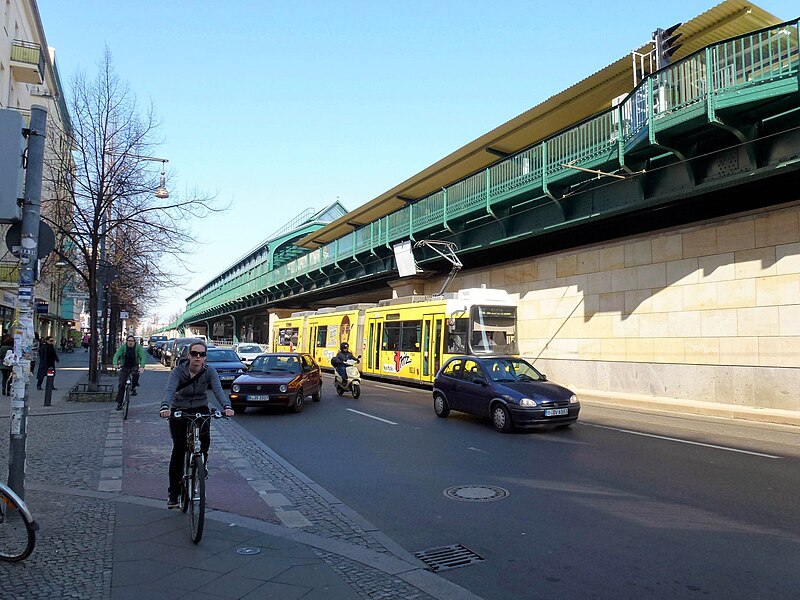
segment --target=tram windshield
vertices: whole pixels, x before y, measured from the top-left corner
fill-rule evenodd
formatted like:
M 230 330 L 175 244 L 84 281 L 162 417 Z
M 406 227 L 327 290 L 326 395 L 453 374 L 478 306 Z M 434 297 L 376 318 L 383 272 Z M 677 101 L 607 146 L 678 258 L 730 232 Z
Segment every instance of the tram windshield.
M 472 328 L 470 341 L 472 354 L 489 354 L 512 355 L 518 354 L 516 330 L 516 307 L 480 306 L 472 306 L 471 314 Z

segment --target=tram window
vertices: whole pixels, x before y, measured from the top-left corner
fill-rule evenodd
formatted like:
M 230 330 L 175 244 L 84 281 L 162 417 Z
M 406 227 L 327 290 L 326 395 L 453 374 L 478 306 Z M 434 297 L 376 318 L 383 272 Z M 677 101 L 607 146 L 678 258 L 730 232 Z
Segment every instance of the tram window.
M 279 345 L 289 345 L 291 344 L 296 346 L 298 341 L 298 328 L 284 328 L 279 330 Z
M 472 309 L 472 350 L 476 352 L 486 352 L 502 354 L 518 354 L 516 340 L 516 307 L 497 307 L 475 306 Z
M 452 328 L 448 327 L 448 334 L 446 346 L 448 353 L 459 354 L 467 351 L 465 344 L 468 337 L 468 318 L 459 318 L 454 320 L 455 322 Z
M 420 352 L 420 347 L 419 342 L 421 338 L 421 321 L 409 321 L 401 323 L 401 341 L 400 350 L 406 352 Z
M 386 322 L 384 328 L 382 343 L 382 350 L 387 351 L 420 352 L 420 345 L 422 321 L 406 321 L 404 322 Z
M 401 323 L 397 322 L 392 323 L 385 322 L 382 341 L 382 350 L 387 351 L 392 351 L 399 350 L 400 348 Z
M 328 339 L 327 326 L 319 326 L 317 332 L 316 347 L 326 347 Z

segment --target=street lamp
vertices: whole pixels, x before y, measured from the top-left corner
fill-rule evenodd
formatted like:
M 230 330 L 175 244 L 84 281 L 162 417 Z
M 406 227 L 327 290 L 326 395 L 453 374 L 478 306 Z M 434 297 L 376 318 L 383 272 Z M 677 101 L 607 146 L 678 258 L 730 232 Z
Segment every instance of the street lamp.
M 104 366 L 105 351 L 108 346 L 106 338 L 108 326 L 108 319 L 107 310 L 111 303 L 110 298 L 106 299 L 106 295 L 109 283 L 109 266 L 106 259 L 106 239 L 108 224 L 108 216 L 104 211 L 103 219 L 101 223 L 99 260 L 97 264 L 101 267 L 97 282 L 99 287 L 98 300 L 100 323 L 100 334 L 98 338 L 98 365 L 102 371 Z M 169 193 L 166 187 L 165 164 L 170 161 L 165 158 L 153 157 L 133 154 L 117 155 L 112 151 L 105 150 L 105 154 L 112 157 L 117 156 L 145 161 L 162 162 L 159 185 L 153 193 L 156 198 L 163 199 L 169 198 Z

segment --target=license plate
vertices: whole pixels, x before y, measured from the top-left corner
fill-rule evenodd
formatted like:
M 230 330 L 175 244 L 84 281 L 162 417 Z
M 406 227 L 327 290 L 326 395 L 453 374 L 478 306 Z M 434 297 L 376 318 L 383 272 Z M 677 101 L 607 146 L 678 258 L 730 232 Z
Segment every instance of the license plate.
M 551 416 L 568 415 L 568 408 L 559 408 L 555 409 L 548 409 L 544 411 L 544 415 L 547 417 Z
M 232 375 L 221 375 L 219 376 L 220 380 L 233 380 L 235 377 Z
M 268 395 L 249 395 L 247 400 L 254 401 L 268 401 L 270 400 L 270 396 Z

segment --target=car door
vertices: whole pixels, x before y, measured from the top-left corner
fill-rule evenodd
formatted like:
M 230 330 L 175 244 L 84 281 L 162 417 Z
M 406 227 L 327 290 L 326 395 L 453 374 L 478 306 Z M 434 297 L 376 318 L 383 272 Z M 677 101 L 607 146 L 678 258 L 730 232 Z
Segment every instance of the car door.
M 305 355 L 301 355 L 303 378 L 303 388 L 308 395 L 318 393 L 321 383 L 320 371 L 312 357 L 304 354 Z
M 463 406 L 463 411 L 480 416 L 489 416 L 489 403 L 491 399 L 491 388 L 487 385 L 488 380 L 480 364 L 475 359 L 465 359 L 463 367 L 463 372 L 459 392 Z
M 444 394 L 449 406 L 453 410 L 461 410 L 462 403 L 459 395 L 460 391 L 460 381 L 463 359 L 453 359 L 444 366 L 435 381 L 436 385 Z

